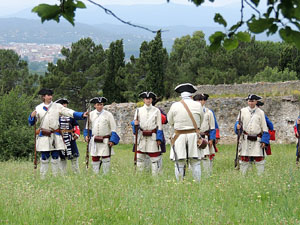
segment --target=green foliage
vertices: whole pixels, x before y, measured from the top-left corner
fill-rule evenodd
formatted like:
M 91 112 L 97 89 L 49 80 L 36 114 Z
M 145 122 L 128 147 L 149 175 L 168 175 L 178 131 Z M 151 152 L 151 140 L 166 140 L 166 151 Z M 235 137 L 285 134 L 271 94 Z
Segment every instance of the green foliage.
M 38 79 L 37 75 L 29 75 L 28 67 L 26 61 L 22 60 L 19 55 L 12 50 L 8 50 L 0 49 L 0 90 L 4 93 L 9 93 L 9 91 L 17 87 L 21 88 L 24 93 L 31 94 L 35 91 Z
M 60 20 L 61 15 L 62 16 L 74 26 L 74 22 L 75 12 L 77 8 L 86 8 L 85 4 L 81 1 L 75 0 L 60 0 L 60 4 L 58 6 L 57 4 L 53 5 L 45 4 L 41 4 L 37 6 L 32 9 L 32 12 L 37 13 L 38 15 L 41 19 L 42 23 L 46 20 L 54 20 L 57 22 L 61 21 Z
M 62 55 L 66 58 L 58 60 L 56 65 L 52 63 L 48 63 L 48 71 L 45 76 L 41 78 L 40 82 L 42 87 L 52 88 L 56 97 L 67 97 L 70 101 L 70 107 L 83 112 L 86 108 L 86 100 L 98 95 L 101 93 L 104 82 L 103 78 L 105 71 L 105 54 L 102 45 L 97 45 L 89 38 L 84 38 L 75 43 L 72 44 L 70 49 L 64 47 L 61 51 Z
M 110 103 L 115 102 L 124 102 L 125 100 L 122 93 L 127 90 L 126 89 L 126 85 L 124 83 L 124 72 L 123 68 L 125 67 L 125 60 L 124 62 L 125 55 L 123 47 L 123 42 L 122 40 L 118 40 L 116 41 L 111 43 L 108 50 L 106 52 L 106 70 L 104 78 L 103 94 L 107 97 Z
M 0 160 L 27 158 L 34 153 L 34 129 L 28 125 L 28 117 L 32 110 L 31 102 L 31 98 L 23 94 L 21 90 L 17 88 L 10 91 L 10 92 L 0 96 L 0 116 L 1 114 L 0 121 Z
M 297 76 L 296 72 L 292 71 L 288 71 L 290 70 L 287 68 L 283 71 L 279 71 L 277 67 L 273 68 L 271 68 L 267 66 L 264 70 L 258 73 L 254 76 L 253 81 L 258 82 L 276 82 L 293 80 L 297 80 Z

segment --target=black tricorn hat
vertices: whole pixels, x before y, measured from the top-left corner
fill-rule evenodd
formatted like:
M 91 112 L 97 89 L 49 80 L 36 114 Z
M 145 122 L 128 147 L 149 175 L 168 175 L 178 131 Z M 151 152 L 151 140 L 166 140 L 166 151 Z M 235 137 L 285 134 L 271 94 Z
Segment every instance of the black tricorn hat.
M 98 103 L 103 103 L 107 102 L 107 99 L 104 97 L 95 97 L 91 99 L 90 102 L 91 103 L 95 104 Z
M 53 95 L 54 92 L 50 89 L 42 88 L 38 93 L 38 95 L 43 95 L 41 96 L 46 95 Z
M 263 102 L 259 101 L 258 100 L 256 105 L 259 107 L 259 106 L 263 106 L 265 104 Z
M 197 101 L 201 100 L 205 100 L 206 101 L 209 97 L 209 95 L 207 94 L 198 94 L 194 96 L 193 99 L 193 100 Z
M 185 83 L 183 84 L 179 84 L 181 85 L 176 86 L 174 90 L 178 93 L 187 92 L 191 93 L 195 93 L 197 90 L 197 88 L 193 85 L 189 83 Z
M 155 93 L 151 92 L 143 92 L 139 94 L 139 97 L 142 98 L 153 98 L 151 99 L 155 100 L 157 96 L 156 95 Z
M 65 104 L 69 104 L 69 101 L 67 99 L 63 98 L 62 98 L 60 99 L 59 99 L 55 101 L 56 103 Z
M 263 98 L 259 96 L 254 94 L 249 94 L 247 98 L 245 99 L 248 100 L 259 100 Z

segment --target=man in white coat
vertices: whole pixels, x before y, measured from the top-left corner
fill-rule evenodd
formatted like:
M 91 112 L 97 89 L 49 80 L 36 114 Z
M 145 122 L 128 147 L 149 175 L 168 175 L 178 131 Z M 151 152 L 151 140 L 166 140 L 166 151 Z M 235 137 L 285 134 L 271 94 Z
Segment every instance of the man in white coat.
M 204 114 L 204 119 L 201 125 L 201 126 L 200 130 L 203 138 L 207 137 L 208 141 L 208 145 L 204 149 L 200 149 L 201 155 L 201 159 L 203 167 L 205 173 L 209 176 L 212 174 L 213 162 L 213 160 L 215 155 L 215 151 L 213 143 L 214 140 L 216 140 L 216 130 L 215 125 L 216 123 L 213 111 L 205 106 L 209 96 L 208 94 L 198 94 L 193 97 L 194 101 L 199 101 L 201 104 L 203 108 Z
M 152 105 L 152 101 L 156 99 L 156 95 L 152 92 L 144 92 L 139 95 L 140 98 L 143 98 L 144 106 L 137 109 L 135 114 L 133 123 L 131 123 L 133 127 L 134 135 L 136 131 L 134 126 L 138 126 L 137 164 L 137 168 L 142 172 L 145 168 L 148 160 L 150 158 L 152 175 L 157 175 L 161 170 L 161 158 L 162 158 L 160 145 L 163 141 L 162 123 L 160 110 L 156 107 Z
M 171 140 L 172 144 L 171 148 L 170 155 L 171 160 L 175 161 L 175 175 L 177 180 L 183 180 L 185 173 L 185 161 L 188 161 L 192 170 L 193 176 L 196 181 L 200 181 L 201 177 L 201 172 L 200 161 L 201 157 L 200 152 L 197 145 L 198 138 L 198 134 L 197 134 L 191 118 L 181 101 L 173 103 L 167 116 L 170 124 L 174 129 L 176 131 Z M 194 119 L 196 123 L 197 129 L 199 129 L 204 117 L 203 109 L 199 102 L 193 101 L 192 97 L 192 93 L 196 93 L 197 88 L 191 84 L 188 83 L 179 85 L 175 89 L 175 91 L 181 94 L 182 101 L 186 104 L 191 112 Z
M 104 109 L 104 104 L 108 100 L 104 97 L 96 97 L 91 99 L 89 103 L 94 104 L 95 110 L 89 113 L 89 120 L 86 124 L 86 128 L 84 130 L 84 136 L 86 141 L 89 142 L 88 138 L 91 137 L 89 144 L 89 149 L 92 159 L 92 167 L 95 174 L 98 174 L 102 164 L 103 166 L 103 174 L 107 174 L 110 170 L 111 155 L 115 155 L 112 146 L 118 144 L 120 139 L 116 131 L 116 123 L 112 113 Z
M 259 108 L 257 106 L 257 101 L 261 99 L 261 97 L 250 93 L 246 99 L 248 103 L 248 107 L 242 108 L 238 116 L 237 120 L 235 124 L 235 130 L 236 134 L 241 129 L 242 133 L 239 144 L 240 150 L 239 154 L 240 158 L 239 162 L 240 164 L 240 170 L 242 174 L 246 174 L 247 171 L 251 165 L 250 163 L 254 163 L 256 166 L 258 175 L 260 175 L 264 172 L 265 156 L 265 146 L 269 143 L 270 135 L 269 135 L 264 112 Z
M 39 129 L 37 130 L 36 145 L 36 150 L 41 153 L 41 162 L 40 173 L 42 178 L 44 178 L 49 168 L 50 156 L 52 157 L 51 164 L 53 176 L 57 174 L 59 169 L 59 152 L 66 149 L 59 127 L 59 117 L 62 115 L 74 118 L 75 119 L 84 119 L 84 117 L 87 117 L 87 113 L 79 112 L 75 112 L 74 110 L 67 108 L 62 105 L 58 103 L 52 102 L 53 90 L 42 88 L 38 94 L 42 96 L 43 103 L 37 106 L 33 112 L 29 116 L 28 121 L 30 125 L 34 125 L 36 122 L 39 123 Z

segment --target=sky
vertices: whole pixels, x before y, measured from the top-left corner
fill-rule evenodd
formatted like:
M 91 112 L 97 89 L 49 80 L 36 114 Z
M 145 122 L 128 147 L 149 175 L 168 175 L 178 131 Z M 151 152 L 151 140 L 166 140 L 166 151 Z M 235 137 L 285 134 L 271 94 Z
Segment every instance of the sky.
M 3 16 L 18 12 L 24 9 L 28 8 L 32 8 L 37 5 L 42 3 L 51 4 L 58 4 L 60 0 L 9 0 L 7 1 L 1 1 L 0 15 Z M 93 0 L 99 4 L 108 5 L 116 4 L 121 5 L 144 4 L 163 4 L 167 2 L 167 0 Z M 217 0 L 213 3 L 211 3 L 207 0 L 206 1 L 205 6 L 220 7 L 227 5 L 238 3 L 236 4 L 240 4 L 240 0 Z M 190 5 L 194 4 L 192 3 L 188 0 L 170 0 L 171 3 Z M 80 0 L 82 1 L 87 5 L 91 4 L 89 3 L 85 0 Z

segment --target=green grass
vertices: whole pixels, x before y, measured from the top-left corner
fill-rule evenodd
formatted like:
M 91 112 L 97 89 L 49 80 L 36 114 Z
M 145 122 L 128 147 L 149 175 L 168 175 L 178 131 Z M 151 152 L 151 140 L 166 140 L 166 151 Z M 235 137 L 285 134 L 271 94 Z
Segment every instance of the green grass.
M 94 175 L 91 170 L 86 171 L 84 161 L 85 144 L 79 142 L 81 153 L 80 162 L 81 172 L 78 176 L 72 174 L 70 168 L 67 176 L 52 177 L 50 172 L 45 180 L 40 180 L 38 171 L 34 172 L 32 162 L 16 161 L 0 162 L 0 224 L 179 224 L 300 224 L 300 171 L 295 164 L 295 145 L 273 145 L 273 155 L 267 158 L 266 170 L 263 176 L 258 177 L 255 170 L 251 171 L 244 177 L 237 171 L 233 169 L 234 164 L 235 146 L 231 145 L 221 145 L 214 162 L 213 176 L 209 178 L 203 178 L 200 183 L 193 182 L 190 170 L 184 182 L 179 183 L 175 181 L 174 170 L 174 165 L 169 159 L 169 153 L 164 154 L 164 173 L 158 177 L 153 177 L 148 173 L 135 173 L 133 161 L 132 145 L 122 145 L 115 147 L 116 154 L 112 160 L 112 170 L 109 176 Z

